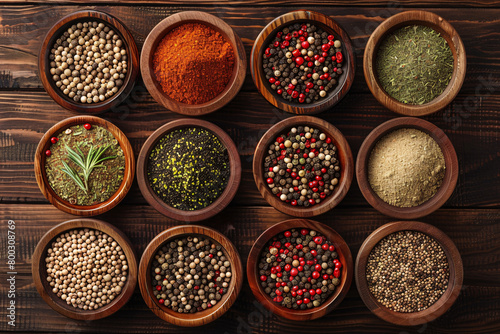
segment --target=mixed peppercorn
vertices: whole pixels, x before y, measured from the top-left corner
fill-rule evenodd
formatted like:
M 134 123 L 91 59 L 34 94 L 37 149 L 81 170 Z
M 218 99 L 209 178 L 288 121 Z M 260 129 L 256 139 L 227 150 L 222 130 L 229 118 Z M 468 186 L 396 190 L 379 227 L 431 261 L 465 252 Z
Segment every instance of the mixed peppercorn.
M 271 191 L 283 201 L 293 206 L 302 206 L 307 207 L 318 204 L 333 192 L 340 179 L 340 163 L 337 157 L 337 148 L 334 144 L 332 138 L 318 129 L 307 126 L 292 127 L 288 132 L 278 136 L 270 145 L 264 163 L 264 179 Z
M 275 303 L 287 308 L 304 310 L 319 306 L 329 298 L 340 283 L 343 266 L 338 257 L 335 246 L 327 238 L 316 231 L 303 228 L 301 229 L 293 229 L 285 231 L 270 240 L 262 252 L 258 265 L 259 278 L 263 291 L 270 296 Z
M 327 96 L 328 92 L 337 86 L 339 77 L 343 72 L 344 57 L 342 51 L 342 43 L 332 35 L 310 23 L 297 24 L 298 23 L 280 30 L 263 53 L 263 68 L 266 79 L 270 83 L 270 88 L 287 101 L 302 103 L 312 103 Z

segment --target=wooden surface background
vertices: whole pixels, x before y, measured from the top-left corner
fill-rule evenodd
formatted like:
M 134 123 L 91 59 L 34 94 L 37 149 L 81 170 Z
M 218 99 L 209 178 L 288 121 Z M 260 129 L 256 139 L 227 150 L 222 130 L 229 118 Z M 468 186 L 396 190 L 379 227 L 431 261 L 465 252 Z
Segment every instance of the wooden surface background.
M 115 15 L 130 29 L 139 47 L 153 26 L 167 16 L 183 10 L 202 10 L 220 17 L 233 27 L 242 39 L 248 56 L 255 38 L 263 27 L 275 17 L 293 9 L 303 9 L 304 1 L 227 1 L 217 0 L 179 1 L 175 0 L 131 1 L 93 0 L 94 5 L 79 6 L 80 1 L 34 1 L 2 0 L 0 6 L 0 331 L 17 331 L 95 333 L 162 333 L 303 333 L 307 332 L 426 333 L 500 333 L 500 22 L 500 1 L 445 1 L 424 0 L 389 3 L 382 1 L 317 1 L 309 8 L 330 15 L 342 25 L 353 41 L 357 56 L 357 72 L 353 86 L 345 98 L 332 109 L 317 115 L 338 127 L 347 138 L 355 156 L 363 139 L 374 127 L 397 115 L 383 108 L 370 94 L 362 74 L 362 54 L 369 35 L 384 19 L 401 10 L 419 8 L 431 10 L 449 21 L 459 33 L 466 47 L 468 67 L 465 83 L 457 98 L 445 110 L 424 118 L 442 128 L 452 141 L 458 154 L 460 172 L 456 191 L 442 209 L 419 220 L 435 225 L 449 235 L 460 251 L 464 262 L 464 287 L 458 300 L 446 314 L 428 325 L 409 327 L 393 326 L 373 316 L 360 299 L 354 284 L 346 298 L 337 309 L 323 318 L 304 323 L 285 320 L 268 313 L 256 302 L 245 280 L 239 299 L 224 316 L 209 325 L 191 330 L 170 325 L 157 318 L 146 306 L 137 288 L 129 304 L 111 317 L 92 322 L 83 322 L 65 318 L 49 308 L 35 290 L 30 271 L 31 257 L 38 240 L 51 226 L 74 217 L 56 209 L 45 200 L 36 184 L 33 168 L 33 156 L 40 137 L 56 122 L 73 115 L 55 104 L 43 90 L 37 75 L 37 54 L 42 38 L 56 20 L 67 14 L 82 8 L 92 8 Z M 231 103 L 221 110 L 201 118 L 213 122 L 228 132 L 240 151 L 243 169 L 240 189 L 230 206 L 221 213 L 202 223 L 227 234 L 245 260 L 253 242 L 262 231 L 273 224 L 290 217 L 268 206 L 259 193 L 253 180 L 251 168 L 253 150 L 260 136 L 275 122 L 290 116 L 271 106 L 256 90 L 248 73 L 242 91 Z M 139 80 L 135 90 L 125 102 L 102 116 L 121 128 L 129 138 L 136 156 L 148 136 L 167 121 L 181 117 L 156 104 Z M 393 220 L 372 209 L 362 197 L 355 180 L 348 194 L 339 206 L 315 219 L 332 227 L 344 237 L 355 257 L 363 240 L 378 227 Z M 135 181 L 132 190 L 118 207 L 98 217 L 119 227 L 132 240 L 139 255 L 151 239 L 163 230 L 178 223 L 162 216 L 145 203 Z M 9 219 L 16 221 L 16 298 L 16 328 L 7 325 L 7 223 Z

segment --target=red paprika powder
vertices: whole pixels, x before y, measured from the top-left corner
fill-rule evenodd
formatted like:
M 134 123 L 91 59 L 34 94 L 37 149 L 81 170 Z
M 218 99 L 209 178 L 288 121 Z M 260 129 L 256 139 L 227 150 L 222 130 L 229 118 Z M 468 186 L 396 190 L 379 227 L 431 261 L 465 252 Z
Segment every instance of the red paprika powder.
M 223 91 L 231 79 L 235 63 L 235 57 L 232 45 L 222 34 L 208 25 L 197 23 L 185 23 L 171 30 L 160 42 L 153 55 L 153 67 L 156 78 L 162 89 L 169 97 L 179 102 L 190 104 L 203 104 L 213 99 Z

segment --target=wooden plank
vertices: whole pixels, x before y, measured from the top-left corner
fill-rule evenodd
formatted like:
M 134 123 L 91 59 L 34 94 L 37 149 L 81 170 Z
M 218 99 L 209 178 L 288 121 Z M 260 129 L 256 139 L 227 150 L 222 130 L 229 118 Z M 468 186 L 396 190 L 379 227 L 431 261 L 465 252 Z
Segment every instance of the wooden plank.
M 478 206 L 500 206 L 500 194 L 494 190 L 500 188 L 499 150 L 500 136 L 500 95 L 468 98 L 461 94 L 446 110 L 425 118 L 444 130 L 450 138 L 458 154 L 460 171 L 457 189 L 447 205 L 451 207 Z M 44 92 L 1 92 L 0 97 L 0 202 L 45 202 L 35 181 L 32 162 L 36 147 L 43 134 L 58 121 L 74 115 L 55 104 Z M 244 205 L 266 205 L 254 183 L 251 164 L 253 152 L 258 141 L 267 129 L 278 121 L 291 116 L 274 108 L 256 92 L 241 92 L 228 106 L 203 118 L 221 126 L 234 140 L 240 152 L 243 170 L 240 189 L 233 203 Z M 373 128 L 396 115 L 379 105 L 371 94 L 358 94 L 350 93 L 336 107 L 318 116 L 336 125 L 347 138 L 355 156 L 363 140 Z M 128 137 L 137 156 L 146 138 L 161 125 L 180 116 L 164 109 L 138 86 L 137 90 L 119 109 L 102 115 L 120 128 Z M 341 206 L 367 205 L 360 193 L 357 184 L 353 182 L 351 189 Z M 129 203 L 145 203 L 135 183 L 125 201 Z M 466 101 L 476 110 L 464 119 L 459 113 Z
M 37 57 L 42 40 L 52 24 L 58 19 L 81 8 L 74 6 L 2 6 L 0 12 L 0 89 L 25 88 L 43 88 L 37 76 Z M 500 43 L 500 20 L 500 9 L 480 9 L 436 8 L 431 10 L 440 15 L 451 23 L 463 39 L 468 57 L 467 77 L 462 89 L 462 93 L 475 93 L 482 81 L 489 79 L 495 84 L 493 89 L 498 91 L 500 84 L 498 80 L 500 76 L 500 49 L 494 47 Z M 187 7 L 171 6 L 167 7 L 91 6 L 92 8 L 109 13 L 122 20 L 131 31 L 140 48 L 150 30 L 165 17 L 182 10 L 200 10 L 208 12 L 221 18 L 231 25 L 243 40 L 248 58 L 255 39 L 265 25 L 274 18 L 290 10 L 302 8 L 300 7 L 218 7 Z M 350 35 L 355 47 L 357 56 L 357 70 L 352 92 L 368 92 L 363 74 L 362 58 L 365 45 L 372 31 L 386 18 L 402 10 L 398 7 L 385 8 L 369 7 L 313 7 L 313 9 L 332 16 Z M 243 91 L 256 90 L 249 73 L 243 87 Z
M 499 313 L 500 305 L 500 249 L 497 244 L 500 233 L 500 209 L 483 209 L 479 210 L 440 210 L 422 220 L 435 225 L 449 235 L 457 246 L 463 259 L 465 275 L 464 288 L 457 302 L 445 315 L 424 327 L 417 327 L 412 330 L 424 329 L 429 333 L 467 333 L 471 331 L 487 333 L 500 331 Z M 54 208 L 50 205 L 0 205 L 1 228 L 5 230 L 8 218 L 16 221 L 17 255 L 16 263 L 17 278 L 16 282 L 19 320 L 15 330 L 49 332 L 66 330 L 97 333 L 116 332 L 126 333 L 141 332 L 158 333 L 162 332 L 185 333 L 185 329 L 168 325 L 147 309 L 138 289 L 128 304 L 113 316 L 94 322 L 79 322 L 68 319 L 51 310 L 36 292 L 30 273 L 31 256 L 40 237 L 52 226 L 73 217 Z M 347 297 L 338 309 L 323 318 L 310 322 L 300 324 L 282 319 L 267 313 L 258 305 L 245 281 L 241 296 L 227 314 L 215 322 L 203 327 L 203 332 L 211 333 L 239 333 L 259 332 L 264 334 L 282 332 L 307 331 L 322 332 L 332 327 L 337 332 L 395 333 L 410 329 L 390 325 L 373 316 L 363 304 L 357 292 L 354 281 Z M 269 207 L 232 207 L 203 223 L 225 233 L 236 246 L 244 263 L 253 242 L 260 233 L 273 224 L 289 217 Z M 149 206 L 121 205 L 98 218 L 118 226 L 131 240 L 139 257 L 149 241 L 161 231 L 178 223 L 162 216 Z M 335 228 L 346 239 L 354 258 L 362 242 L 374 229 L 392 220 L 372 210 L 336 209 L 334 214 L 324 214 L 315 219 Z M 0 316 L 5 317 L 7 297 L 0 300 Z M 4 281 L 6 269 L 5 261 L 0 262 L 0 280 Z M 6 254 L 6 239 L 2 238 L 0 244 L 0 254 Z M 5 296 L 6 284 L 1 284 L 0 295 Z M 0 330 L 8 330 L 6 322 L 1 322 Z

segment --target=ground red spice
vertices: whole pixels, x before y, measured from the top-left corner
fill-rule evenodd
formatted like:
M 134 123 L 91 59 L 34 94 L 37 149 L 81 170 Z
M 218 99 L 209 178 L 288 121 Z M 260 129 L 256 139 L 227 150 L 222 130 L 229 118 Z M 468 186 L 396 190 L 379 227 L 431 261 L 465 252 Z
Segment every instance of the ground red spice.
M 162 39 L 153 55 L 153 67 L 156 77 L 164 92 L 171 98 L 179 102 L 190 104 L 203 104 L 213 99 L 221 93 L 229 82 L 233 72 L 235 61 L 235 57 L 232 45 L 225 39 L 223 35 L 208 25 L 197 23 L 186 23 L 173 29 Z

